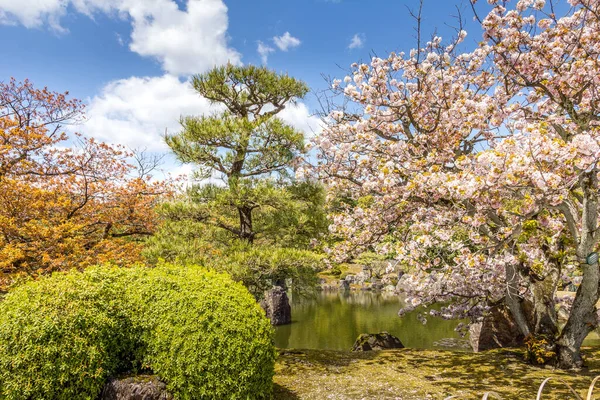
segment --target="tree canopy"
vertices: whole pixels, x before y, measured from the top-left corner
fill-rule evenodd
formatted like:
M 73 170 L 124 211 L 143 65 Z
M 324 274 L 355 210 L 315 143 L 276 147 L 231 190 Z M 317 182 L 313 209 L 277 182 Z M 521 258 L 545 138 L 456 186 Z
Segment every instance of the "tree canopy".
M 0 292 L 19 276 L 36 276 L 53 271 L 84 267 L 106 261 L 124 264 L 140 260 L 141 242 L 136 240 L 151 234 L 158 223 L 153 210 L 159 199 L 169 193 L 169 186 L 161 182 L 151 182 L 148 176 L 140 175 L 128 159 L 131 154 L 122 148 L 104 144 L 77 134 L 69 135 L 63 131 L 63 126 L 84 120 L 83 107 L 78 100 L 68 99 L 68 95 L 37 88 L 27 81 L 20 83 L 12 80 L 0 84 Z
M 436 315 L 479 319 L 494 302 L 506 301 L 523 335 L 548 335 L 561 367 L 581 366 L 579 348 L 587 333 L 598 324 L 594 305 L 598 300 L 599 264 L 587 265 L 586 257 L 598 248 L 597 221 L 599 107 L 600 46 L 596 36 L 600 28 L 600 2 L 589 0 L 569 1 L 573 7 L 561 18 L 545 1 L 519 0 L 513 8 L 501 1 L 492 1 L 488 15 L 481 18 L 472 4 L 485 35 L 473 52 L 457 51 L 467 32 L 461 31 L 447 44 L 439 36 L 407 54 L 394 52 L 387 58 L 374 57 L 369 64 L 355 64 L 349 77 L 332 82 L 335 90 L 345 97 L 346 108 L 340 107 L 329 114 L 330 125 L 314 142 L 320 153 L 319 172 L 333 191 L 351 199 L 334 213 L 332 231 L 346 240 L 336 250 L 343 257 L 355 250 L 372 246 L 405 264 L 411 273 L 406 275 L 409 307 L 436 302 L 450 302 Z M 555 291 L 560 278 L 581 273 L 583 281 L 572 303 L 569 320 L 559 335 L 556 314 Z M 530 298 L 535 304 L 533 324 L 526 319 L 521 300 Z
M 202 209 L 201 213 L 195 213 L 197 221 L 202 214 L 205 222 L 225 230 L 243 240 L 253 242 L 257 233 L 253 219 L 256 210 L 281 204 L 281 193 L 273 189 L 273 184 L 258 179 L 263 178 L 276 178 L 280 180 L 285 177 L 295 158 L 304 148 L 303 134 L 281 120 L 276 115 L 296 99 L 304 96 L 308 89 L 304 83 L 288 76 L 278 74 L 263 67 L 227 65 L 193 77 L 192 84 L 198 94 L 221 106 L 224 110 L 214 115 L 188 116 L 181 118 L 182 132 L 166 136 L 166 142 L 181 162 L 194 164 L 197 168 L 197 174 L 202 178 L 219 176 L 225 181 L 226 191 L 212 186 L 201 189 L 206 196 L 196 196 L 197 199 L 207 199 L 196 203 Z M 227 214 L 231 206 L 237 214 L 237 223 L 232 224 Z

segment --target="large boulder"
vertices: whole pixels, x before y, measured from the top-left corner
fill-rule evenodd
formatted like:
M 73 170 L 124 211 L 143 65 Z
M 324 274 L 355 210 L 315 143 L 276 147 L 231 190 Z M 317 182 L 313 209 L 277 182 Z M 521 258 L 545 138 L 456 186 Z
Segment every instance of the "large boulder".
M 492 307 L 480 322 L 475 323 L 470 326 L 469 333 L 469 341 L 473 351 L 477 352 L 496 348 L 511 347 L 521 347 L 524 343 L 524 337 L 521 333 L 510 312 L 505 304 L 501 304 Z M 531 320 L 533 319 L 531 303 L 526 301 L 523 308 L 527 318 Z
M 347 291 L 350 290 L 350 283 L 349 281 L 344 279 L 339 281 L 339 290 L 343 291 Z
M 400 348 L 404 348 L 404 346 L 398 338 L 384 331 L 380 333 L 374 334 L 361 334 L 356 340 L 353 346 L 352 351 L 366 351 L 379 350 Z
M 371 279 L 371 275 L 369 270 L 364 270 L 355 275 L 355 283 L 359 284 L 363 284 Z
M 265 296 L 261 302 L 261 306 L 265 311 L 267 316 L 270 320 L 273 326 L 289 324 L 291 323 L 291 308 L 286 291 L 282 286 L 274 286 L 273 288 L 265 293 Z
M 151 375 L 141 375 L 139 376 L 129 377 L 121 379 L 111 379 L 106 385 L 103 390 L 99 400 L 171 400 L 174 398 L 166 391 L 166 384 L 158 379 L 158 377 Z

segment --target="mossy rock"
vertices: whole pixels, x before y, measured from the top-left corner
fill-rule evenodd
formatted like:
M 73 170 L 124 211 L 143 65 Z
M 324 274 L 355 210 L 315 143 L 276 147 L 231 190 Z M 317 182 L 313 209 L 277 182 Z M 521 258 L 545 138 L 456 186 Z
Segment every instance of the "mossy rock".
M 356 340 L 353 346 L 352 351 L 356 352 L 359 351 L 367 351 L 378 350 L 393 349 L 404 348 L 404 346 L 400 340 L 396 337 L 384 331 L 384 332 L 373 334 L 361 334 Z

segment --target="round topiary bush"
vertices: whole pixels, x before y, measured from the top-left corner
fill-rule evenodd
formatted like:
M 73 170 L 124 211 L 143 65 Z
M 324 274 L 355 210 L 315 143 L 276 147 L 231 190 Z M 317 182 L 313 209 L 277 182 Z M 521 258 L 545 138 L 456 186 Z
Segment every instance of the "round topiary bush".
M 95 399 L 110 374 L 122 368 L 127 368 L 127 357 L 134 349 L 133 330 L 127 310 L 122 300 L 127 274 L 117 268 L 89 270 L 85 273 L 56 274 L 49 278 L 25 284 L 11 291 L 0 304 L 0 399 Z
M 0 304 L 0 399 L 96 399 L 109 376 L 129 370 L 150 369 L 166 382 L 171 393 L 178 399 L 226 398 L 270 398 L 275 354 L 270 323 L 247 290 L 225 275 L 207 271 L 201 268 L 164 265 L 153 269 L 105 267 L 92 268 L 85 271 L 54 275 L 14 288 Z
M 134 298 L 132 303 L 140 307 L 134 314 L 135 325 L 141 327 L 144 333 L 142 341 L 147 346 L 143 363 L 166 382 L 170 392 L 180 399 L 241 399 L 270 398 L 275 358 L 271 324 L 253 297 L 242 284 L 234 282 L 228 275 L 198 269 L 167 265 L 154 269 L 137 271 L 138 277 L 130 291 Z

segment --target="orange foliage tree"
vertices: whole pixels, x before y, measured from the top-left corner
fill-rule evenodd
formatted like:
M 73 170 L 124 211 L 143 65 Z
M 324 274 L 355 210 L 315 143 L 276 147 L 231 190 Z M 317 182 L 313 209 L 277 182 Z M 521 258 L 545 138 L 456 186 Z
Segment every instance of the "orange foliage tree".
M 68 93 L 60 94 L 45 89 L 36 89 L 29 81 L 17 82 L 12 78 L 8 83 L 0 83 L 0 291 L 4 290 L 19 276 L 35 277 L 45 273 L 107 262 L 126 264 L 140 260 L 141 238 L 152 233 L 157 223 L 157 217 L 153 210 L 156 203 L 170 192 L 168 183 L 152 181 L 147 173 L 147 165 L 134 166 L 130 162 L 132 154 L 121 147 L 108 145 L 76 134 L 68 136 L 63 130 L 64 125 L 81 122 L 84 118 L 83 106 L 80 101 L 67 98 Z

